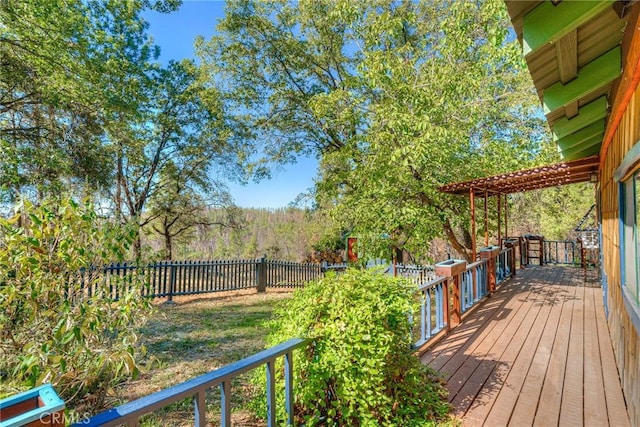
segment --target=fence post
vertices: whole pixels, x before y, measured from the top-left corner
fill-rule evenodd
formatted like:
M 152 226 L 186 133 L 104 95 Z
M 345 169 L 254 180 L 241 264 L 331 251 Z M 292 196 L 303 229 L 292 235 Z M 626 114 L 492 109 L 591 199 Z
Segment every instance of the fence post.
M 170 263 L 170 279 L 169 288 L 168 301 L 172 303 L 173 296 L 175 289 L 176 276 L 175 265 L 174 261 L 169 261 Z
M 256 284 L 257 292 L 266 292 L 266 277 L 267 279 L 266 270 L 266 256 L 261 257 L 256 265 Z

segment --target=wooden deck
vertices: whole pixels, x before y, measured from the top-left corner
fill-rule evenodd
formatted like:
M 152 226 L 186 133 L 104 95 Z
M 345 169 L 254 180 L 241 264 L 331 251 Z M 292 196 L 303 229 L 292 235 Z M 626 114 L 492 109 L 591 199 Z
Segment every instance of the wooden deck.
M 456 329 L 422 356 L 423 362 L 440 371 L 446 378 L 450 401 L 465 426 L 580 426 L 628 426 L 629 422 L 610 340 L 602 302 L 602 290 L 592 281 L 585 282 L 584 272 L 580 268 L 543 266 L 519 270 L 516 277 L 506 283 Z

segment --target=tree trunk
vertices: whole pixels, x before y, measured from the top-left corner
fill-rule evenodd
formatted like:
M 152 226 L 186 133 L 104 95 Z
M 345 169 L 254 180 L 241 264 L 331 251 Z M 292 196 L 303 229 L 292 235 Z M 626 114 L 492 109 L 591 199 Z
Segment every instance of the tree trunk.
M 122 156 L 119 151 L 117 158 L 116 182 L 115 197 L 115 201 L 114 199 L 115 207 L 115 216 L 117 221 L 122 221 L 122 185 L 123 171 L 122 173 L 123 165 L 123 161 Z
M 133 246 L 133 251 L 134 259 L 136 262 L 140 260 L 142 248 L 141 241 L 141 236 L 139 231 L 136 231 L 136 235 L 134 239 Z
M 475 254 L 471 254 L 471 250 L 463 245 L 458 239 L 453 230 L 449 221 L 450 220 L 444 220 L 443 227 L 448 240 L 454 249 L 458 252 L 464 257 L 466 261 L 470 263 L 475 261 Z
M 164 230 L 165 252 L 168 261 L 173 259 L 172 254 L 172 238 L 169 229 L 165 227 Z

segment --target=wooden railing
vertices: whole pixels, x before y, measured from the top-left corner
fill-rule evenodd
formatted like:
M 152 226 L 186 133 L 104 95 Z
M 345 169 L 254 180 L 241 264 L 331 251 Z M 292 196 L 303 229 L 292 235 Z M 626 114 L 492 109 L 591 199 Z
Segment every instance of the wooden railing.
M 231 426 L 231 418 L 230 397 L 232 380 L 240 375 L 264 365 L 266 366 L 266 386 L 267 426 L 276 426 L 275 362 L 277 358 L 284 356 L 285 409 L 288 415 L 287 425 L 293 425 L 293 350 L 308 345 L 308 341 L 299 338 L 295 338 L 231 364 L 172 387 L 157 392 L 101 413 L 87 420 L 74 424 L 75 427 L 90 426 L 116 426 L 120 425 L 137 426 L 141 417 L 145 415 L 187 398 L 192 398 L 195 415 L 195 426 L 206 426 L 206 412 L 205 397 L 208 389 L 219 386 L 221 395 L 221 425 L 226 427 Z
M 416 329 L 413 314 L 410 318 L 414 331 L 414 347 L 418 348 L 424 345 L 441 331 L 445 330 L 449 325 L 448 278 L 444 277 L 438 277 L 423 284 L 418 287 L 420 306 L 420 323 Z
M 418 286 L 420 314 L 419 319 L 413 313 L 411 317 L 413 330 L 414 347 L 419 348 L 428 345 L 430 341 L 437 338 L 460 322 L 464 314 L 476 305 L 499 285 L 515 274 L 516 268 L 515 248 L 504 248 L 495 257 L 481 260 L 468 265 L 466 269 L 454 277 L 435 277 L 423 283 Z
M 484 261 L 479 261 L 469 265 L 465 271 L 461 275 L 461 285 L 460 300 L 461 314 L 465 312 L 487 295 L 488 291 L 488 277 L 487 270 L 488 262 Z

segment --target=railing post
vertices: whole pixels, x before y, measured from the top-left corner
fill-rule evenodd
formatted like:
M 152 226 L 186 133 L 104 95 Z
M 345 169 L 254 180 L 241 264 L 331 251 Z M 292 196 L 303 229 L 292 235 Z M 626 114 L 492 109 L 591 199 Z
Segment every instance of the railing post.
M 275 361 L 267 361 L 266 366 L 266 382 L 267 416 L 267 427 L 276 427 L 277 418 L 276 409 L 275 382 Z
M 510 272 L 510 277 L 514 277 L 516 274 L 516 263 L 515 246 L 513 242 L 514 241 L 505 241 L 504 245 L 506 249 L 510 249 L 510 251 L 508 251 L 508 255 L 507 259 Z
M 293 352 L 289 350 L 284 356 L 284 364 L 285 386 L 285 401 L 287 416 L 287 426 L 293 426 L 294 424 L 293 390 Z
M 257 292 L 266 292 L 266 256 L 259 259 L 256 268 L 256 284 Z
M 206 410 L 205 395 L 205 391 L 200 391 L 193 396 L 195 417 L 194 422 L 195 427 L 205 427 L 206 423 Z
M 494 293 L 496 288 L 496 280 L 497 282 L 496 273 L 496 260 L 497 256 L 493 256 L 488 258 L 488 266 L 487 264 L 488 272 L 488 290 L 490 294 Z
M 230 403 L 231 399 L 230 386 L 230 381 L 224 381 L 220 384 L 221 400 L 221 427 L 231 427 L 231 410 Z
M 451 327 L 455 327 L 460 323 L 461 305 L 461 291 L 460 287 L 461 283 L 461 273 L 460 273 L 452 277 L 453 301 L 453 306 L 452 311 L 450 317 Z

